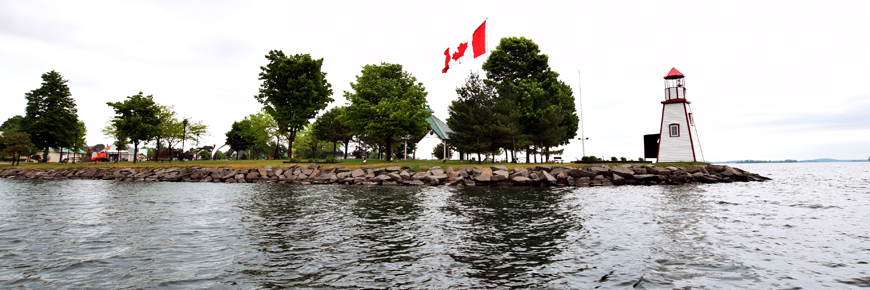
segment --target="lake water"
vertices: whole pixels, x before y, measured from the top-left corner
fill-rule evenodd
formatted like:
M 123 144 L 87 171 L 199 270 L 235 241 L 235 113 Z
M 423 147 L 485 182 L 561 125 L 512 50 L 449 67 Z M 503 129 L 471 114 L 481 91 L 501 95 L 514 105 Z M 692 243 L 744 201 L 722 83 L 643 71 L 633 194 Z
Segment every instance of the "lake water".
M 59 181 L 0 180 L 0 288 L 230 288 L 378 288 L 409 289 L 522 288 L 581 289 L 805 289 L 870 287 L 870 163 L 746 164 L 737 167 L 773 178 L 770 182 L 677 186 L 632 186 L 597 188 L 487 188 L 324 186 L 294 186 L 258 184 L 148 183 L 73 180 Z

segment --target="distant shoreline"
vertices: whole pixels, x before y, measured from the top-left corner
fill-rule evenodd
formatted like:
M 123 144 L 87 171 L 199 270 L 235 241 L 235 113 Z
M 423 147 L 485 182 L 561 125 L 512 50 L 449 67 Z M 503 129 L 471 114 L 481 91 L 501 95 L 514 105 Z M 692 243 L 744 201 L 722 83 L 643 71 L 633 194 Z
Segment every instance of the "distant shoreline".
M 854 162 L 870 162 L 870 161 L 866 160 L 845 160 L 822 158 L 824 159 L 802 160 L 740 160 L 732 161 L 710 162 L 713 164 L 748 164 L 771 163 L 831 163 Z

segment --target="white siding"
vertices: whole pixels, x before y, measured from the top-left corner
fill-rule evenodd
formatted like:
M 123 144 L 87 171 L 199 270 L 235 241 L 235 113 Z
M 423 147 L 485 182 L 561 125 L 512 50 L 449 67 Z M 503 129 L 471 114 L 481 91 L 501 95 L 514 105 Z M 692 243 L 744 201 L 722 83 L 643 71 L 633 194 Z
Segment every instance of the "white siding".
M 697 130 L 697 124 L 693 122 L 694 116 L 689 120 L 691 126 L 692 140 L 692 144 L 694 148 L 695 152 L 695 157 L 697 162 L 705 162 L 701 145 L 700 144 L 700 137 Z M 685 104 L 689 114 L 692 114 L 691 107 L 689 104 Z
M 687 114 L 684 103 L 674 103 L 664 104 L 664 108 L 660 136 L 659 152 L 657 162 L 692 162 L 696 160 L 693 154 L 693 146 L 689 131 L 690 127 L 687 120 Z M 680 137 L 670 137 L 669 125 L 675 123 L 680 125 Z

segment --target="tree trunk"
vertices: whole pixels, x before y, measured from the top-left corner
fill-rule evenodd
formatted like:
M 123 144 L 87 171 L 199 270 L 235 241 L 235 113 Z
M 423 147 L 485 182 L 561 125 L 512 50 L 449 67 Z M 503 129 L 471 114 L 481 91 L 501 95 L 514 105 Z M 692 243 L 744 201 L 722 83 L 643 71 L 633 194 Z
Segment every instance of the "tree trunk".
M 155 154 L 155 161 L 158 161 L 160 154 L 160 143 L 161 145 L 160 138 L 161 140 L 160 136 L 157 136 L 156 140 L 157 144 L 156 143 L 157 150 Z
M 482 162 L 481 155 L 479 151 L 477 154 L 478 164 L 481 164 Z
M 549 160 L 550 154 L 550 149 L 549 151 L 550 147 L 548 146 L 544 146 L 545 150 L 546 162 L 549 162 L 550 158 Z
M 291 158 L 293 158 L 292 149 L 293 148 L 292 145 L 295 139 L 296 133 L 296 131 L 291 129 L 290 135 L 286 138 L 288 138 L 288 160 Z
M 527 164 L 530 163 L 530 149 L 528 145 L 527 144 L 526 151 L 526 162 Z
M 279 151 L 279 143 L 276 141 L 275 149 L 273 153 L 273 157 L 275 160 L 279 159 L 278 153 Z
M 134 156 L 133 163 L 135 164 L 137 162 L 138 150 L 138 146 L 139 142 L 138 141 L 134 141 Z
M 385 159 L 387 161 L 391 161 L 392 159 L 392 137 L 388 137 L 386 141 L 385 156 L 386 154 Z
M 347 142 L 344 142 L 344 148 L 345 146 L 344 155 L 344 159 L 346 160 L 348 156 L 348 146 L 350 142 L 349 141 L 345 141 Z

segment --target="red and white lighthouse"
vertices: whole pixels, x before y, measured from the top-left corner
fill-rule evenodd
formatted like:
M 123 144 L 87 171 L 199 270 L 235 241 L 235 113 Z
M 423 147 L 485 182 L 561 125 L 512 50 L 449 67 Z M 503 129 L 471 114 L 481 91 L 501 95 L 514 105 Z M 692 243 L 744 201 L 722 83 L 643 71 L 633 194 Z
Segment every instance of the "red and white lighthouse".
M 657 157 L 657 162 L 704 162 L 702 151 L 690 104 L 686 97 L 685 76 L 673 67 L 664 78 L 665 82 L 665 101 L 661 102 L 663 106 L 659 139 L 659 145 Z

